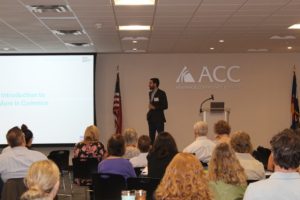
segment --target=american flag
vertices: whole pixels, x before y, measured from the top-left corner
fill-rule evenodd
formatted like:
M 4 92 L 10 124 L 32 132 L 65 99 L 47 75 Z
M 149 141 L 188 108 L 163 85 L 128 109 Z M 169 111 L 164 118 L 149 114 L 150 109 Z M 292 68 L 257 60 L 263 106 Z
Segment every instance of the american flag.
M 113 113 L 115 117 L 115 120 L 114 118 L 116 132 L 114 133 L 118 133 L 121 134 L 122 132 L 122 110 L 121 99 L 120 82 L 119 77 L 119 73 L 118 71 L 116 81 L 114 94 L 113 109 Z
M 292 119 L 291 128 L 294 129 L 298 128 L 299 126 L 299 108 L 297 92 L 297 81 L 295 72 L 294 70 L 293 77 L 292 87 L 291 104 L 291 109 Z

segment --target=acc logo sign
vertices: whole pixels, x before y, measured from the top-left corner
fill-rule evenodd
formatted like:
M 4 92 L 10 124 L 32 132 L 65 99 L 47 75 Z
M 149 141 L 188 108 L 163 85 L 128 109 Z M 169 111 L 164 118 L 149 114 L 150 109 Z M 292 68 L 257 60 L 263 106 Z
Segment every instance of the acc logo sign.
M 240 79 L 237 78 L 232 76 L 232 72 L 235 70 L 241 69 L 240 68 L 240 66 L 231 66 L 227 68 L 226 66 L 218 66 L 214 67 L 212 71 L 210 72 L 207 66 L 203 66 L 200 76 L 197 82 L 201 83 L 203 79 L 207 78 L 209 81 L 210 82 L 216 82 L 223 83 L 227 81 L 233 82 L 235 83 L 240 82 Z M 186 66 L 184 66 L 178 77 L 176 81 L 178 83 L 194 83 L 196 82 L 192 75 Z M 220 73 L 226 74 L 225 75 L 225 77 L 221 78 L 219 74 Z

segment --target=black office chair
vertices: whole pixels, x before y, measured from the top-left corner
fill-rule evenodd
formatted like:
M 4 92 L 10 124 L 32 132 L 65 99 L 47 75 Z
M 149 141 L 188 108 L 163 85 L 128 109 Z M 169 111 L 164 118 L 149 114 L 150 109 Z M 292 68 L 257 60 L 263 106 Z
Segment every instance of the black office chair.
M 75 182 L 81 186 L 87 186 L 88 188 L 89 189 L 85 190 L 85 199 L 87 199 L 87 193 L 89 193 L 91 197 L 92 196 L 91 193 L 93 192 L 92 187 L 92 174 L 97 173 L 98 161 L 98 159 L 96 158 L 74 158 L 72 159 L 73 167 L 73 178 Z
M 135 167 L 134 169 L 137 177 L 139 177 L 141 175 L 142 171 L 145 167 Z
M 161 179 L 157 178 L 143 177 L 139 177 L 137 178 L 128 178 L 127 181 L 127 189 L 130 190 L 145 190 L 147 194 L 147 200 L 152 200 L 153 196 L 153 194 L 159 184 Z
M 125 178 L 121 175 L 112 174 L 104 173 L 100 173 L 98 174 L 93 174 L 93 181 L 94 199 L 97 200 L 121 200 L 121 192 L 126 189 L 126 183 Z
M 71 179 L 71 176 L 69 168 L 69 159 L 70 151 L 68 150 L 54 150 L 56 151 L 51 151 L 48 156 L 48 160 L 49 159 L 56 163 L 60 171 L 62 179 L 62 186 L 65 192 L 66 188 L 65 179 L 65 174 L 67 174 L 69 179 L 70 185 L 70 194 L 57 194 L 60 196 L 69 196 L 72 198 L 73 191 L 73 187 Z

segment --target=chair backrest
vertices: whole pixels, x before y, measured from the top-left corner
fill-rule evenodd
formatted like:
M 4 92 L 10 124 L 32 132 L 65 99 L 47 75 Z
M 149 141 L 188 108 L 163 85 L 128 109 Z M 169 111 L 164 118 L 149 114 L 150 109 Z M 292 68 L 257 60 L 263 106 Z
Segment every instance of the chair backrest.
M 93 183 L 94 199 L 109 200 L 121 200 L 121 192 L 126 189 L 126 183 L 125 178 L 121 175 L 104 173 L 101 173 L 97 174 L 93 174 Z
M 135 167 L 134 169 L 137 177 L 140 176 L 140 175 L 142 171 L 145 167 Z
M 22 178 L 17 178 L 13 179 L 9 179 L 4 183 L 2 191 L 1 199 L 6 200 L 19 200 L 21 196 L 27 189 L 24 183 L 24 179 Z
M 260 146 L 258 146 L 257 149 L 258 150 L 256 150 L 252 153 L 253 157 L 257 159 L 258 160 L 263 163 L 265 169 L 267 169 L 268 161 L 268 159 L 271 153 L 271 150 L 267 148 Z
M 64 171 L 69 171 L 69 159 L 70 151 L 68 150 L 54 150 L 56 151 L 51 151 L 49 155 L 48 154 L 48 159 L 54 161 L 59 168 L 61 172 Z
M 130 190 L 145 190 L 147 193 L 147 199 L 152 199 L 153 195 L 154 192 L 159 184 L 161 179 L 157 178 L 143 177 L 134 178 L 132 177 L 127 179 L 127 189 Z
M 74 158 L 72 159 L 73 167 L 73 175 L 74 179 L 78 178 L 79 179 L 92 179 L 92 175 L 93 173 L 97 173 L 98 161 L 98 159 L 96 158 Z

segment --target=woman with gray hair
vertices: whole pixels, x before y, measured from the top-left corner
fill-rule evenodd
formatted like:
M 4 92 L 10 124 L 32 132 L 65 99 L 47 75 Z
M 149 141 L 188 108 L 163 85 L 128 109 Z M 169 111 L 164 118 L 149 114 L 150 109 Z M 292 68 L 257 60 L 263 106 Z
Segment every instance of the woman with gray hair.
M 123 137 L 124 137 L 125 143 L 125 153 L 123 157 L 123 158 L 128 159 L 130 159 L 139 155 L 140 153 L 139 149 L 137 147 L 138 135 L 135 129 L 131 128 L 126 128 L 128 129 L 125 129 Z
M 251 140 L 249 134 L 246 133 L 242 131 L 238 131 L 231 135 L 231 137 L 230 144 L 234 151 L 241 165 L 245 170 L 246 175 L 248 180 L 260 180 L 265 178 L 265 172 L 263 164 L 257 160 L 252 156 L 252 147 Z

